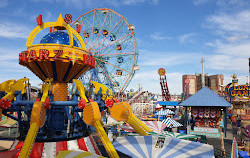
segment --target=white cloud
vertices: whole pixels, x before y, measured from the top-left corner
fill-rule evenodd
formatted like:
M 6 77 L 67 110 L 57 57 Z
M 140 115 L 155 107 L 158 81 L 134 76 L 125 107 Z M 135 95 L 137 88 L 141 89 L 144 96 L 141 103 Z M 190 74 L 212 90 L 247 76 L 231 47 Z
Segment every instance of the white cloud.
M 143 86 L 147 86 L 143 88 L 143 89 L 153 93 L 160 94 L 162 93 L 160 84 L 159 75 L 157 71 L 158 70 L 152 70 L 148 71 L 140 71 L 136 73 L 133 79 L 134 86 L 133 84 L 128 87 L 128 89 L 132 88 L 133 86 L 134 90 L 137 90 L 138 86 L 138 82 L 139 83 Z M 171 94 L 181 94 L 182 90 L 182 75 L 184 74 L 178 73 L 166 73 L 166 76 L 169 90 Z
M 145 3 L 154 4 L 152 5 L 157 5 L 159 1 L 160 0 L 104 0 L 94 0 L 96 1 L 90 0 L 55 0 L 56 2 L 60 4 L 64 4 L 68 6 L 74 7 L 78 9 L 82 9 L 82 7 L 89 8 L 101 7 L 105 6 L 109 6 L 118 7 L 122 5 L 135 5 Z M 34 0 L 37 1 L 46 1 L 44 0 Z
M 208 0 L 193 0 L 193 3 L 197 6 L 204 4 L 208 2 Z
M 239 85 L 246 84 L 248 80 L 247 77 L 248 76 L 240 75 L 235 74 L 237 75 L 238 83 Z M 224 85 L 226 85 L 232 82 L 232 77 L 230 77 L 234 74 L 233 73 L 230 75 L 224 75 Z
M 157 32 L 153 33 L 150 35 L 150 37 L 151 39 L 156 40 L 161 40 L 170 39 L 172 38 L 166 37 L 163 35 L 161 34 L 163 33 Z
M 217 47 L 217 48 L 216 52 L 225 54 L 233 56 L 244 57 L 249 57 L 250 55 L 250 41 L 246 42 L 243 42 L 235 44 L 219 44 Z
M 141 64 L 139 65 L 146 66 L 169 66 L 185 64 L 190 64 L 194 62 L 194 61 L 198 61 L 200 60 L 202 55 L 194 52 L 166 52 L 144 51 L 140 51 L 144 56 L 139 58 L 139 61 L 141 61 Z M 143 57 L 146 56 L 145 58 Z
M 52 13 L 51 12 L 47 10 L 43 10 L 42 17 L 44 24 L 45 22 L 56 21 L 56 18 L 52 17 Z M 32 15 L 30 16 L 30 20 L 34 22 L 35 24 L 36 20 L 36 19 L 39 15 L 37 13 L 36 15 Z M 55 17 L 57 16 L 59 15 L 55 15 Z
M 26 39 L 28 36 L 31 30 L 26 27 L 26 26 L 20 24 L 5 22 L 6 23 L 2 23 L 4 22 L 0 23 L 0 37 L 9 38 L 22 38 Z
M 194 39 L 193 38 L 195 35 L 195 33 L 189 33 L 187 34 L 181 35 L 179 38 L 179 42 L 183 44 L 184 43 L 194 43 Z
M 152 3 L 156 5 L 158 4 L 159 0 L 152 0 Z
M 7 80 L 13 79 L 17 80 L 22 78 L 25 77 L 30 78 L 31 84 L 37 86 L 37 82 L 38 83 L 42 82 L 27 68 L 23 66 L 19 65 L 18 61 L 20 50 L 21 49 L 10 49 L 2 47 L 0 47 L 0 57 L 1 55 L 0 62 L 0 68 L 1 66 L 0 73 L 0 83 Z
M 206 43 L 206 46 L 210 46 L 214 48 L 214 54 L 207 56 L 207 63 L 209 68 L 216 70 L 222 70 L 226 73 L 231 72 L 236 72 L 242 74 L 246 74 L 248 71 L 248 58 L 250 55 L 250 42 L 249 38 L 250 34 L 250 10 L 242 10 L 232 14 L 232 10 L 229 15 L 225 12 L 221 12 L 221 13 L 208 16 L 206 20 L 208 28 L 211 28 L 213 32 L 216 32 L 218 36 L 214 42 L 210 42 Z M 231 0 L 230 3 L 233 4 L 237 2 L 237 1 L 242 2 L 239 0 Z M 222 0 L 221 5 L 226 1 Z
M 12 49 L 1 47 L 0 48 L 0 57 L 1 55 L 0 61 L 6 61 L 15 59 L 18 60 L 19 55 L 20 51 L 19 53 L 18 50 Z
M 250 37 L 247 35 L 234 35 L 236 36 L 231 36 L 226 38 L 228 41 L 232 43 L 235 42 L 242 40 L 248 39 Z
M 248 72 L 248 58 L 246 58 L 228 55 L 223 55 L 217 54 L 219 55 L 214 55 L 207 57 L 207 67 L 209 67 L 209 69 L 222 70 L 223 72 L 236 71 L 241 73 Z
M 225 8 L 229 8 L 231 11 L 233 7 L 241 7 L 246 6 L 250 3 L 248 1 L 244 0 L 217 0 L 216 3 L 218 6 Z
M 123 4 L 128 5 L 135 5 L 136 4 L 145 2 L 145 0 L 126 0 L 122 1 Z
M 215 46 L 215 50 L 214 51 L 216 54 L 211 55 L 207 57 L 208 63 L 208 67 L 212 69 L 219 70 L 229 71 L 233 71 L 241 73 L 247 73 L 248 71 L 248 59 L 250 55 L 250 41 L 246 42 L 244 42 L 233 44 L 232 43 L 226 44 L 219 42 L 214 45 Z
M 1 0 L 0 4 L 0 8 L 3 8 L 7 6 L 8 4 L 8 0 Z
M 217 29 L 226 33 L 232 33 L 245 34 L 243 33 L 249 34 L 250 32 L 250 10 L 243 10 L 245 11 L 241 11 L 235 14 L 227 14 L 223 13 L 217 14 L 212 15 L 207 18 L 207 21 L 210 27 L 213 28 Z

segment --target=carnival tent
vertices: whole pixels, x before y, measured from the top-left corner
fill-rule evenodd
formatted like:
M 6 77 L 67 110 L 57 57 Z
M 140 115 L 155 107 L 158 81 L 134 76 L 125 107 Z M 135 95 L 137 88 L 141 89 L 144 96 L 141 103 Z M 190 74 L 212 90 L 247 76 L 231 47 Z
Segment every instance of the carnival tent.
M 167 125 L 159 121 L 143 121 L 149 128 L 155 132 L 159 133 L 163 131 L 167 126 Z
M 227 126 L 227 112 L 226 108 L 231 106 L 231 104 L 217 94 L 212 90 L 211 91 L 207 86 L 204 87 L 196 93 L 179 104 L 178 104 L 179 106 L 190 107 L 217 107 L 222 109 L 223 111 L 224 132 L 224 136 L 226 136 Z M 185 115 L 185 121 L 183 122 L 187 122 L 187 112 Z M 186 109 L 185 111 L 187 111 Z
M 170 118 L 167 118 L 163 120 L 162 123 L 166 124 L 166 127 L 170 128 L 174 128 L 178 127 L 183 126 L 183 125 L 176 121 Z
M 204 87 L 196 93 L 184 101 L 179 104 L 178 106 L 205 106 L 222 107 L 230 107 L 231 105 L 224 99 L 217 94 L 212 90 L 211 91 L 208 87 Z
M 141 157 L 144 158 L 181 158 L 185 157 L 186 158 L 213 158 L 214 154 L 213 147 L 210 145 L 195 142 L 168 137 L 169 136 L 166 137 L 162 146 L 158 146 L 159 142 L 158 137 L 156 136 L 131 136 L 127 137 L 121 137 L 117 138 L 115 142 L 113 144 L 116 150 L 125 154 L 133 158 Z
M 176 114 L 174 112 L 168 109 L 164 110 L 162 108 L 159 112 L 158 110 L 155 115 L 165 115 L 163 116 L 171 114 Z

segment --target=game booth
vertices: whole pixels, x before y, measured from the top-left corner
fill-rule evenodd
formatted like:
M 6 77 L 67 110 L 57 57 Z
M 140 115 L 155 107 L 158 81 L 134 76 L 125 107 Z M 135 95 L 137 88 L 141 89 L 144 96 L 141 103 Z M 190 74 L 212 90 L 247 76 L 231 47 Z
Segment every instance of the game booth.
M 185 125 L 184 125 L 187 129 L 187 134 L 201 135 L 201 136 L 205 137 L 202 139 L 206 140 L 206 137 L 221 138 L 222 149 L 224 156 L 225 154 L 223 135 L 226 137 L 227 119 L 227 108 L 231 106 L 229 102 L 228 102 L 217 94 L 212 90 L 211 91 L 208 87 L 204 87 L 192 96 L 188 98 L 184 101 L 179 104 L 179 106 L 181 106 L 185 107 Z M 188 112 L 191 112 L 191 116 L 189 119 L 188 115 Z M 190 130 L 189 125 L 191 125 L 191 129 Z

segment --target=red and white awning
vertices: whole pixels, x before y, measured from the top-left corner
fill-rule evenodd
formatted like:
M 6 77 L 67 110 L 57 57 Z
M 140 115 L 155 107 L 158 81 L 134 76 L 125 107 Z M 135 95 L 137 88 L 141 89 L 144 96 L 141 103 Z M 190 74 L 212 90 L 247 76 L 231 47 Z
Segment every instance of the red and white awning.
M 57 155 L 59 151 L 69 150 L 80 151 L 84 150 L 85 151 L 99 155 L 101 155 L 101 153 L 98 148 L 92 136 L 90 134 L 90 136 L 83 138 L 75 140 L 66 141 L 56 142 L 40 142 L 42 143 L 37 142 L 33 144 L 33 146 L 32 150 L 30 154 L 30 157 L 43 158 L 48 158 L 55 157 L 55 155 Z M 15 140 L 12 145 L 10 149 L 10 151 L 17 150 L 19 149 L 19 152 L 16 157 L 17 158 L 19 154 L 24 142 L 23 141 Z

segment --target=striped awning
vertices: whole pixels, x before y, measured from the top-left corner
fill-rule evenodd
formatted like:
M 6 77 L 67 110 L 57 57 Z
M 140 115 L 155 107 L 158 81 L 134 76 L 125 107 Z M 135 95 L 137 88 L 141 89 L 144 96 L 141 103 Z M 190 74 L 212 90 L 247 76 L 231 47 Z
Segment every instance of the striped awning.
M 60 150 L 61 151 L 70 150 L 87 151 L 94 154 L 101 155 L 101 153 L 98 148 L 92 136 L 90 134 L 90 136 L 83 138 L 75 140 L 66 141 L 54 142 L 37 142 L 33 144 L 33 147 L 30 153 L 30 157 L 42 158 L 43 157 L 51 158 L 56 156 Z M 12 145 L 9 151 L 18 150 L 20 151 L 24 143 L 23 141 L 15 140 Z
M 149 128 L 155 132 L 160 133 L 161 132 L 167 127 L 166 124 L 163 123 L 159 121 L 143 121 Z
M 185 139 L 196 138 L 200 138 L 200 136 L 193 135 L 189 134 L 184 134 L 172 132 L 164 131 L 160 134 L 162 135 L 166 135 L 164 136 L 168 135 L 168 136 L 180 139 Z
M 165 124 L 167 124 L 165 125 L 169 128 L 174 128 L 178 127 L 183 126 L 183 125 L 176 121 L 170 118 L 166 118 L 168 119 L 165 119 L 161 122 Z
M 168 109 L 165 110 L 161 109 L 161 110 L 156 112 L 156 115 L 165 115 L 163 116 L 171 114 L 176 114 L 174 112 Z
M 131 136 L 127 137 L 118 137 L 114 143 L 113 144 L 113 145 L 117 151 L 121 152 L 133 158 L 138 158 L 136 157 L 145 158 L 198 158 L 213 158 L 214 156 L 213 146 L 201 143 L 184 140 L 170 137 L 168 136 L 164 138 L 166 139 L 160 139 L 159 140 L 157 136 Z
M 8 118 L 9 119 L 2 120 L 0 123 L 0 127 L 18 127 L 18 122 L 15 120 Z
M 135 130 L 128 124 L 124 124 L 120 125 L 120 128 L 125 131 L 128 132 L 135 132 Z
M 193 135 L 187 134 L 175 133 L 173 132 L 163 131 L 160 133 L 152 132 L 148 132 L 148 135 L 156 135 L 162 138 L 168 136 L 175 138 L 182 139 L 198 138 L 200 138 L 200 136 Z M 128 136 L 141 136 L 137 133 L 129 133 Z

